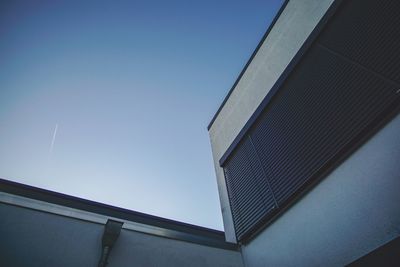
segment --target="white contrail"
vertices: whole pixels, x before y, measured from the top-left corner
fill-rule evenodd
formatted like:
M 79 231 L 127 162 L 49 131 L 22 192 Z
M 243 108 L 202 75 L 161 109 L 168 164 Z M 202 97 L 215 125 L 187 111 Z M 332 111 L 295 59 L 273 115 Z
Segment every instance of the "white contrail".
M 58 124 L 56 123 L 55 129 L 54 131 L 52 140 L 49 152 L 51 154 L 53 150 L 56 136 L 58 127 Z

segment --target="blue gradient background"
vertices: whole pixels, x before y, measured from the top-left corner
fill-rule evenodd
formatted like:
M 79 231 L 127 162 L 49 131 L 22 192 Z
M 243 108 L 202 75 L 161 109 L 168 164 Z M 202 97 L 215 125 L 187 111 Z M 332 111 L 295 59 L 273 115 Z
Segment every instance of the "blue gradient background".
M 0 1 L 0 177 L 11 180 L 84 198 L 189 223 L 217 229 L 223 229 L 210 145 L 206 127 L 282 4 L 282 0 L 256 1 Z M 50 148 L 56 123 L 58 127 L 53 149 Z

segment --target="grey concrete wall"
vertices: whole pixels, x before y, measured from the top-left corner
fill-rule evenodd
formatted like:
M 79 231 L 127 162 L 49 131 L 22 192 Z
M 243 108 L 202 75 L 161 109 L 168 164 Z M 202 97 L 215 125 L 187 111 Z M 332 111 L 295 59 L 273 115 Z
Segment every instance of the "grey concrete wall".
M 344 266 L 396 237 L 400 235 L 400 114 L 395 118 L 327 177 L 273 223 L 269 226 L 247 245 L 242 247 L 242 251 L 246 267 L 283 266 Z
M 7 204 L 0 203 L 0 266 L 9 267 L 81 267 L 97 266 L 101 251 L 101 240 L 104 229 L 104 225 L 53 214 L 15 206 Z M 138 232 L 122 229 L 120 236 L 111 253 L 108 266 L 112 267 L 123 266 L 141 266 L 145 267 L 160 266 L 197 266 L 201 267 L 210 266 L 242 267 L 243 263 L 239 252 L 227 250 L 155 236 Z
M 290 0 L 287 5 L 251 63 L 220 112 L 209 131 L 213 154 L 215 168 L 217 179 L 222 212 L 226 237 L 227 241 L 236 242 L 229 203 L 224 178 L 223 171 L 218 162 L 224 153 L 269 91 L 312 31 L 330 6 L 333 0 Z

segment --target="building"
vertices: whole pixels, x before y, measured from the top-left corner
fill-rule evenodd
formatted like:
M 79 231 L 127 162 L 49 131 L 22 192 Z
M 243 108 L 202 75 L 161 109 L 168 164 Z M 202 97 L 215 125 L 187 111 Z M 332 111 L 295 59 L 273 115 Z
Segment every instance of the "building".
M 285 3 L 209 125 L 210 136 L 220 196 L 225 233 L 106 205 L 0 179 L 0 266 L 96 266 L 109 251 L 108 266 L 228 266 L 247 267 L 270 266 L 389 266 L 399 261 L 400 233 L 400 66 L 400 2 L 393 0 L 378 1 L 368 0 L 290 0 Z
M 107 221 L 111 220 L 123 223 L 119 236 L 114 244 L 108 259 L 108 266 L 233 266 L 243 267 L 237 245 L 225 242 L 223 232 L 204 228 L 110 206 L 49 191 L 0 179 L 0 234 L 2 238 L 0 245 L 0 266 L 5 267 L 83 266 L 98 266 L 102 254 L 104 230 Z
M 242 72 L 210 124 L 209 129 L 218 184 L 226 238 L 229 242 L 240 242 L 245 266 L 342 266 L 350 263 L 399 236 L 400 232 L 400 170 L 398 162 L 400 158 L 400 118 L 398 114 L 400 99 L 400 21 L 396 14 L 400 9 L 398 1 L 358 1 L 305 0 L 287 2 Z

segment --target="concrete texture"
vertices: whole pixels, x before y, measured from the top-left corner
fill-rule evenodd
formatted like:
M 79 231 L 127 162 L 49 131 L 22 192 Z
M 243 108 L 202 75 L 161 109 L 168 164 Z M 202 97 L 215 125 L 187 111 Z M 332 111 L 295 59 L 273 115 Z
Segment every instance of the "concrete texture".
M 400 115 L 399 115 L 375 135 L 300 200 L 247 245 L 242 247 L 242 251 L 246 267 L 271 266 L 277 267 L 282 266 L 343 266 L 351 262 L 400 235 Z
M 23 267 L 27 266 L 34 267 L 73 267 L 80 266 L 84 267 L 97 266 L 101 251 L 101 240 L 104 229 L 104 225 L 39 211 L 0 203 L 0 266 L 9 267 Z M 244 267 L 240 252 L 222 249 L 170 239 L 123 229 L 109 257 L 109 267 L 128 266 L 158 267 L 181 266 L 208 267 L 206 266 Z
M 218 186 L 225 231 L 227 241 L 232 242 L 236 241 L 227 192 L 222 168 L 219 165 L 219 160 L 272 87 L 325 13 L 334 0 L 290 0 L 287 5 L 244 74 L 220 112 L 209 131 L 211 142 Z

